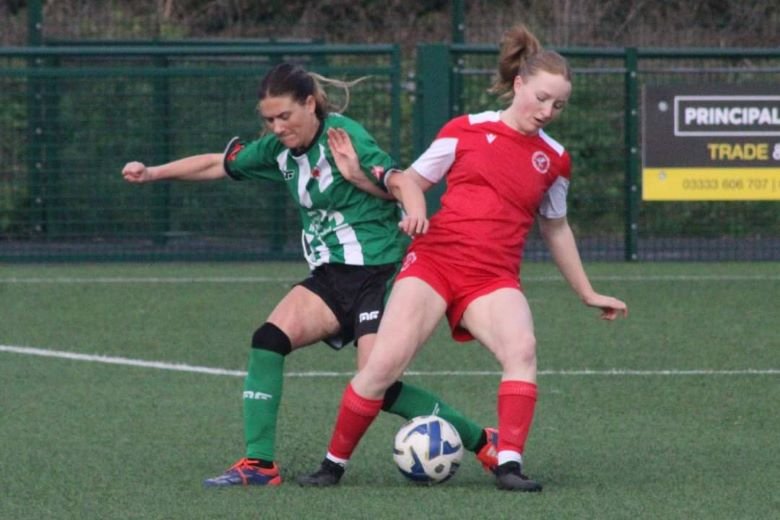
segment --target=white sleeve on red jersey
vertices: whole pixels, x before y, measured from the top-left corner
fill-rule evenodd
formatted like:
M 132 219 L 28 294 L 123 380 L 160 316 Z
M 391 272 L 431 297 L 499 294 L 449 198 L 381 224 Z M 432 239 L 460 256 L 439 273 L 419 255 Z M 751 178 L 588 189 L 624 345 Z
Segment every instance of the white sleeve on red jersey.
M 569 184 L 569 180 L 563 176 L 559 176 L 548 189 L 543 198 L 539 208 L 538 213 L 546 218 L 555 219 L 565 217 L 567 213 L 567 204 L 566 202 Z
M 433 183 L 439 182 L 447 174 L 455 159 L 458 139 L 450 137 L 438 137 L 428 148 L 411 166 L 418 173 L 427 180 Z

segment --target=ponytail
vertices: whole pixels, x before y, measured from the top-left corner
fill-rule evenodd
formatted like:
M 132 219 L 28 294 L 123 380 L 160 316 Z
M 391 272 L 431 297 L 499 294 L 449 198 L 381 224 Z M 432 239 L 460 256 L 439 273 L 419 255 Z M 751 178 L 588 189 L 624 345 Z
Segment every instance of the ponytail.
M 514 80 L 518 75 L 526 79 L 541 71 L 562 75 L 571 82 L 571 70 L 566 60 L 561 55 L 554 51 L 544 49 L 534 34 L 530 32 L 525 25 L 520 24 L 511 28 L 504 33 L 501 42 L 499 60 L 497 73 L 489 92 L 496 94 L 503 98 L 508 99 L 512 97 Z
M 271 69 L 263 78 L 258 90 L 258 100 L 261 101 L 269 96 L 290 96 L 297 102 L 303 104 L 309 96 L 313 96 L 316 104 L 315 112 L 318 119 L 323 121 L 330 111 L 341 112 L 346 111 L 350 98 L 350 88 L 368 78 L 364 77 L 349 82 L 325 77 L 315 73 L 307 72 L 303 67 L 287 63 L 282 63 Z M 333 86 L 342 89 L 344 93 L 344 102 L 338 106 L 331 104 L 323 85 Z

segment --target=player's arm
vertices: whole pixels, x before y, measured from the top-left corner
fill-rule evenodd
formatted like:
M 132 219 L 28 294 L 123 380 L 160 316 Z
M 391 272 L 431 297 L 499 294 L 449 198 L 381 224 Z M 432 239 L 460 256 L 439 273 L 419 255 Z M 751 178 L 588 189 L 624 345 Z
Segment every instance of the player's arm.
M 401 223 L 401 227 L 409 235 L 413 235 L 427 232 L 428 223 L 424 193 L 447 175 L 454 161 L 457 139 L 437 137 L 424 153 L 408 168 L 402 173 L 388 173 L 384 180 L 389 192 L 403 205 L 407 215 Z
M 411 167 L 402 172 L 396 170 L 389 173 L 385 180 L 385 184 L 394 198 L 400 202 L 404 209 L 405 214 L 399 225 L 404 232 L 411 236 L 427 233 L 429 223 L 427 217 L 427 210 L 424 192 L 434 184 L 424 178 Z
M 135 161 L 127 163 L 122 170 L 123 179 L 132 183 L 140 183 L 165 180 L 203 181 L 220 179 L 227 175 L 223 165 L 223 154 L 217 153 L 209 153 L 187 157 L 157 166 L 147 166 L 140 162 Z
M 626 316 L 628 311 L 625 303 L 616 298 L 597 293 L 593 288 L 585 272 L 572 230 L 565 216 L 558 218 L 549 218 L 539 215 L 539 224 L 541 235 L 547 246 L 558 269 L 575 292 L 586 305 L 601 309 L 601 319 L 613 320 L 619 316 Z

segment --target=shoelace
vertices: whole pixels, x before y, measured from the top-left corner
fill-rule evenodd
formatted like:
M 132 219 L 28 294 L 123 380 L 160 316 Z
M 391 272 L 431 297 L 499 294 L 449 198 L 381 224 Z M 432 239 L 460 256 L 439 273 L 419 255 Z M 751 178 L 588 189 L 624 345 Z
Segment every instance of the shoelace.
M 250 463 L 249 458 L 242 458 L 229 469 L 235 470 L 241 478 L 243 485 L 247 485 L 248 479 L 246 475 L 243 470 L 247 470 L 253 468 L 254 465 Z
M 249 459 L 247 458 L 243 458 L 238 461 L 230 468 L 231 470 L 236 469 L 234 470 L 248 469 L 256 466 L 249 461 Z
M 249 458 L 242 458 L 233 465 L 229 470 L 235 470 L 241 478 L 244 485 L 246 485 L 249 477 L 247 475 L 244 471 L 245 470 L 257 471 L 264 475 L 269 477 L 274 475 L 268 473 L 271 473 L 272 469 L 266 469 L 251 463 Z

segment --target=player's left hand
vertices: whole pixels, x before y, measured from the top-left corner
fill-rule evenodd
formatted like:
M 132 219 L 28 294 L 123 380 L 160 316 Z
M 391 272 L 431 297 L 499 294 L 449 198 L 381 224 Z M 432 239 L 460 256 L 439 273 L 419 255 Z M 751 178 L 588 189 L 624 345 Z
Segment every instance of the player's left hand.
M 585 304 L 592 307 L 601 309 L 601 319 L 605 320 L 612 321 L 619 317 L 627 317 L 628 313 L 628 309 L 626 303 L 616 298 L 595 293 L 585 300 Z

